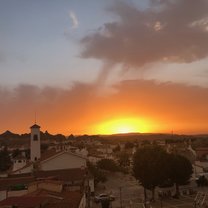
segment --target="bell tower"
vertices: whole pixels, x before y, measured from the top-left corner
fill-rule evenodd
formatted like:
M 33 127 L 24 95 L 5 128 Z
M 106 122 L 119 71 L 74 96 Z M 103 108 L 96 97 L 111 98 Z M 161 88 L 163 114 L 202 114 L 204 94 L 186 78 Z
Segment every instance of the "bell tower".
M 36 160 L 40 159 L 41 155 L 40 142 L 40 126 L 39 126 L 36 124 L 34 124 L 34 125 L 30 127 L 31 131 L 30 148 L 30 160 L 33 162 L 38 161 Z

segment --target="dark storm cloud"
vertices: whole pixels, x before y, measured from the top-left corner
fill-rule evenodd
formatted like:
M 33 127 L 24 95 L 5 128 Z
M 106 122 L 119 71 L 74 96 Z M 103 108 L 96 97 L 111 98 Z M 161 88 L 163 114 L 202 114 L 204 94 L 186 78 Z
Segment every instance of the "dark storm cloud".
M 96 32 L 85 37 L 81 41 L 83 48 L 81 56 L 85 58 L 94 58 L 113 63 L 120 63 L 135 67 L 142 66 L 148 63 L 152 63 L 160 61 L 182 62 L 185 63 L 201 59 L 208 56 L 208 0 L 164 0 L 160 1 L 156 0 L 152 0 L 151 7 L 145 10 L 141 10 L 129 4 L 119 1 L 107 10 L 120 17 L 116 21 L 104 24 L 101 31 L 100 29 Z

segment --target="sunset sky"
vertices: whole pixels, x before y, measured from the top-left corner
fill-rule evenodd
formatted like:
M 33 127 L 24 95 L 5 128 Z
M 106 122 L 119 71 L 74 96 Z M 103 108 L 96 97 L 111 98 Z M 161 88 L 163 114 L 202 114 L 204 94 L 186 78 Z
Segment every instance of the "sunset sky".
M 76 134 L 103 134 L 135 132 L 185 133 L 189 134 L 208 133 L 208 0 L 78 0 L 0 0 L 0 133 L 9 130 L 18 133 L 29 132 L 29 126 L 34 123 L 36 111 L 37 122 L 43 131 L 47 130 L 51 133 Z

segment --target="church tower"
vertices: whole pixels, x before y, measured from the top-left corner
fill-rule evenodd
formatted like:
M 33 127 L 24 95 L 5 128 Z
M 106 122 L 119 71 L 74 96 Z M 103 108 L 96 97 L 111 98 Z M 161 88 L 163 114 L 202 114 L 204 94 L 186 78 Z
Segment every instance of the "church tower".
M 33 162 L 38 161 L 36 160 L 40 159 L 41 155 L 40 140 L 40 126 L 39 126 L 36 124 L 34 124 L 34 125 L 30 127 L 31 131 L 30 149 L 30 160 Z

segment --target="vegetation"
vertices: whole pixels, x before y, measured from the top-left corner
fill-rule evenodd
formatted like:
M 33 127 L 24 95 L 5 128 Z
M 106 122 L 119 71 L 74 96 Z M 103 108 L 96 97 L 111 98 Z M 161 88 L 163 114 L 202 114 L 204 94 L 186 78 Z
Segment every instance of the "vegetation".
M 13 150 L 12 154 L 12 158 L 14 158 L 20 155 L 21 155 L 21 151 L 18 149 L 14 149 L 16 150 Z
M 118 166 L 113 160 L 109 159 L 101 159 L 101 160 L 97 162 L 97 167 L 101 169 L 114 172 L 119 171 L 119 167 Z
M 102 208 L 109 208 L 110 206 L 110 201 L 108 200 L 102 200 L 101 203 Z
M 208 186 L 208 182 L 207 178 L 203 175 L 204 176 L 200 176 L 198 180 L 196 181 L 199 188 L 200 187 Z
M 9 155 L 9 153 L 6 147 L 4 149 L 0 151 L 0 171 L 6 171 L 11 167 L 12 163 L 11 159 Z
M 41 145 L 41 153 L 43 153 L 47 150 L 48 150 L 49 145 L 44 143 L 42 144 Z
M 90 172 L 94 177 L 94 179 L 95 185 L 99 183 L 100 182 L 104 183 L 107 179 L 105 175 L 97 166 L 92 164 L 93 163 L 88 162 L 87 165 L 88 168 Z
M 130 155 L 128 153 L 124 152 L 120 152 L 117 156 L 118 158 L 118 162 L 121 168 L 122 167 L 126 167 L 130 165 Z
M 148 145 L 142 148 L 138 149 L 134 156 L 133 167 L 133 173 L 136 179 L 138 179 L 140 183 L 144 188 L 144 196 L 146 201 L 146 189 L 152 190 L 152 200 L 154 200 L 154 191 L 156 186 L 167 184 L 171 184 L 175 183 L 176 187 L 176 195 L 179 196 L 179 188 L 178 190 L 179 185 L 186 184 L 189 180 L 191 176 L 192 172 L 192 166 L 188 159 L 182 156 L 174 154 L 167 154 L 164 150 L 157 146 Z
M 125 149 L 132 149 L 134 147 L 134 143 L 132 142 L 126 142 L 125 145 Z
M 144 192 L 145 198 L 146 200 L 146 189 L 148 189 L 152 191 L 152 198 L 154 201 L 154 191 L 156 186 L 160 185 L 163 181 L 167 179 L 166 172 L 165 174 L 164 168 L 166 161 L 166 153 L 164 150 L 157 146 L 145 146 L 144 148 L 138 149 L 134 156 L 133 169 L 133 171 L 135 178 L 139 180 L 141 184 L 144 188 Z
M 168 158 L 167 169 L 168 167 L 167 173 L 170 179 L 176 186 L 176 197 L 180 196 L 179 195 L 179 185 L 184 185 L 188 183 L 191 176 L 193 172 L 192 167 L 192 166 L 189 160 L 183 156 L 175 154 L 170 154 L 169 153 Z
M 113 150 L 114 153 L 120 152 L 121 150 L 120 145 L 117 145 Z

